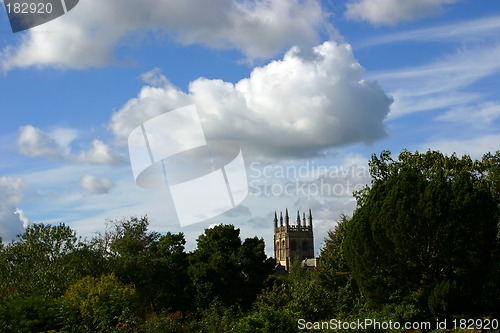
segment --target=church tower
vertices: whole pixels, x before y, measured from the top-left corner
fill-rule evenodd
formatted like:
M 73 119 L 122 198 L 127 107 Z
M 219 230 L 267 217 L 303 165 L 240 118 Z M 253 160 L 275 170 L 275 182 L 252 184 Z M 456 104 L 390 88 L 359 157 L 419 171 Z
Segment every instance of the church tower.
M 301 261 L 314 258 L 313 220 L 311 211 L 309 208 L 309 215 L 307 221 L 305 212 L 301 221 L 300 212 L 297 212 L 297 219 L 295 225 L 291 225 L 289 219 L 288 209 L 286 209 L 284 218 L 281 212 L 280 213 L 279 221 L 276 211 L 275 213 L 274 222 L 274 255 L 277 263 L 284 267 L 285 270 L 288 270 L 292 262 L 297 259 Z

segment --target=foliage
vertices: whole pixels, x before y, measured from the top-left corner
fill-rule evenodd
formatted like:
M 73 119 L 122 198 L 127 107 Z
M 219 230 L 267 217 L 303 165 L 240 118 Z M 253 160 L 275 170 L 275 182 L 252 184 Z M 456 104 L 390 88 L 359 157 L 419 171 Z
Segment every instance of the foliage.
M 61 303 L 59 299 L 52 299 L 48 300 L 41 296 L 32 295 L 34 296 L 4 298 L 0 300 L 0 331 L 7 333 L 11 332 L 15 333 L 20 332 L 41 332 L 58 329 L 62 328 L 62 321 L 60 317 L 60 313 Z
M 256 237 L 241 240 L 239 230 L 231 225 L 219 225 L 206 230 L 197 238 L 197 247 L 190 253 L 186 252 L 184 234 L 150 232 L 148 216 L 109 221 L 107 231 L 88 241 L 79 239 L 74 231 L 66 225 L 33 224 L 18 240 L 9 244 L 0 243 L 0 332 L 7 332 L 242 332 L 298 332 L 298 319 L 314 322 L 326 322 L 333 318 L 346 321 L 370 318 L 379 321 L 424 321 L 432 318 L 498 318 L 500 306 L 500 152 L 485 155 L 481 161 L 474 161 L 467 157 L 445 156 L 439 152 L 413 153 L 404 151 L 394 160 L 388 151 L 371 158 L 370 169 L 373 179 L 372 184 L 356 193 L 357 207 L 352 218 L 342 215 L 335 229 L 329 232 L 322 248 L 318 269 L 306 269 L 299 261 L 293 262 L 287 276 L 273 275 L 274 260 L 266 257 L 264 240 Z
M 411 299 L 415 300 L 414 305 L 435 316 L 448 316 L 452 314 L 485 315 L 492 308 L 485 295 L 494 262 L 498 260 L 495 254 L 498 217 L 498 204 L 492 192 L 485 163 L 480 161 L 473 162 L 468 156 L 459 158 L 454 155 L 448 157 L 438 152 L 412 153 L 405 151 L 400 154 L 398 160 L 393 160 L 389 152 L 383 152 L 379 157 L 373 156 L 369 166 L 373 179 L 372 185 L 357 194 L 358 206 L 348 226 L 343 250 L 357 283 L 374 308 L 379 308 L 391 302 L 404 303 Z
M 173 313 L 163 311 L 149 315 L 139 329 L 138 331 L 146 333 L 154 333 L 173 332 L 180 333 L 198 331 L 200 331 L 195 328 L 199 325 L 194 317 L 190 314 L 185 314 L 179 311 Z
M 151 245 L 148 256 L 148 260 L 145 267 L 147 271 L 146 280 L 146 284 L 150 287 L 147 296 L 154 309 L 167 309 L 171 311 L 188 310 L 192 304 L 192 287 L 188 275 L 188 256 L 185 250 L 185 239 L 183 233 L 175 234 L 168 232 Z
M 256 332 L 271 333 L 285 333 L 297 331 L 297 319 L 299 315 L 292 310 L 290 289 L 288 283 L 288 277 L 283 281 L 278 281 L 269 289 L 260 294 L 254 304 L 251 312 L 241 318 L 236 324 L 235 331 L 245 333 Z
M 112 221 L 114 229 L 101 236 L 99 243 L 104 244 L 103 248 L 108 248 L 108 259 L 113 271 L 123 281 L 134 285 L 141 302 L 155 311 L 166 309 L 173 311 L 187 309 L 191 302 L 191 289 L 187 275 L 188 261 L 184 248 L 185 242 L 184 235 L 168 233 L 162 236 L 155 232 L 148 232 L 149 219 L 145 216 L 140 218 L 132 217 L 126 220 Z
M 91 332 L 89 331 L 110 332 L 114 331 L 117 325 L 126 326 L 128 321 L 136 309 L 136 294 L 134 288 L 122 283 L 112 274 L 108 275 L 104 275 L 99 278 L 88 276 L 79 280 L 74 284 L 70 286 L 64 295 L 63 300 L 68 309 L 66 327 L 73 331 Z
M 267 276 L 272 272 L 273 261 L 266 258 L 264 251 L 264 243 L 262 239 L 254 238 L 245 240 L 242 245 L 239 235 L 240 231 L 231 225 L 219 225 L 204 231 L 206 232 L 198 237 L 198 247 L 192 254 L 188 272 L 195 288 L 196 305 L 201 309 L 208 308 L 214 299 L 226 306 L 237 305 L 249 308 L 256 295 L 260 291 Z
M 88 274 L 93 274 L 100 267 L 98 254 L 89 246 L 80 241 L 73 230 L 64 224 L 54 226 L 42 224 L 35 224 L 28 227 L 18 242 L 8 244 L 2 252 L 2 259 L 0 263 L 0 295 L 16 295 L 21 296 L 41 295 L 47 298 L 54 298 L 62 295 L 67 287 L 77 279 Z
M 331 313 L 337 313 L 338 317 L 346 318 L 358 312 L 360 304 L 364 301 L 347 262 L 346 255 L 344 251 L 344 242 L 348 225 L 351 221 L 349 217 L 342 214 L 334 230 L 329 231 L 320 255 L 321 260 L 318 272 L 320 283 L 325 291 L 327 292 L 331 301 L 329 305 L 331 309 Z

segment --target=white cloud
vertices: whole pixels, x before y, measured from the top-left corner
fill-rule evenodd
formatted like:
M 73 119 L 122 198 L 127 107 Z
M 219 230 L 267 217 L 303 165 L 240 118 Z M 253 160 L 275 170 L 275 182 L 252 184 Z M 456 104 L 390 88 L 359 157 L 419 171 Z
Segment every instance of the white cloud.
M 20 128 L 17 143 L 20 152 L 28 156 L 34 157 L 38 157 L 42 156 L 54 159 L 58 159 L 62 158 L 64 150 L 62 146 L 57 143 L 55 139 L 44 133 L 40 129 L 36 128 L 31 125 L 27 125 Z
M 294 44 L 304 44 L 309 45 L 318 41 L 318 31 L 326 27 L 325 15 L 318 0 L 245 0 L 241 1 L 223 0 L 200 1 L 196 0 L 175 1 L 169 0 L 158 1 L 154 0 L 137 1 L 133 0 L 83 0 L 69 13 L 55 20 L 29 30 L 22 38 L 20 45 L 6 47 L 0 53 L 0 67 L 5 71 L 18 67 L 39 66 L 52 66 L 60 68 L 83 68 L 105 66 L 116 62 L 113 52 L 116 48 L 139 41 L 153 34 L 160 38 L 171 38 L 182 44 L 200 44 L 219 49 L 238 49 L 249 59 L 269 57 Z
M 363 69 L 353 56 L 350 45 L 327 42 L 314 48 L 302 50 L 296 47 L 287 52 L 282 60 L 272 62 L 262 67 L 254 68 L 249 78 L 243 79 L 235 84 L 223 81 L 200 78 L 190 83 L 188 94 L 169 83 L 161 87 L 144 86 L 136 98 L 129 100 L 111 119 L 110 128 L 120 142 L 124 143 L 130 132 L 144 121 L 167 111 L 193 103 L 197 106 L 205 133 L 208 140 L 228 140 L 236 142 L 257 154 L 277 157 L 314 155 L 332 147 L 358 142 L 369 143 L 382 138 L 386 135 L 383 122 L 388 113 L 392 101 L 375 82 L 369 82 L 362 79 Z
M 161 73 L 161 69 L 157 68 L 155 68 L 151 70 L 140 75 L 140 79 L 144 82 L 152 86 L 158 87 L 163 86 L 164 86 L 170 83 L 166 77 Z
M 92 194 L 103 194 L 107 193 L 115 186 L 113 182 L 106 178 L 98 178 L 92 175 L 86 175 L 80 178 L 80 187 Z
M 493 124 L 498 119 L 500 119 L 500 104 L 489 101 L 476 106 L 463 106 L 452 109 L 437 117 L 437 120 L 455 123 L 463 123 L 469 126 L 479 128 L 484 128 Z
M 345 15 L 350 19 L 367 21 L 375 25 L 394 25 L 402 21 L 408 21 L 431 15 L 434 15 L 442 11 L 444 6 L 453 4 L 458 0 L 369 0 L 352 0 L 347 3 Z
M 368 39 L 357 45 L 359 47 L 363 47 L 400 42 L 434 41 L 438 42 L 447 41 L 455 41 L 463 43 L 465 41 L 473 41 L 477 42 L 480 39 L 488 39 L 497 40 L 500 30 L 500 16 L 494 16 L 492 17 L 483 18 L 472 20 L 462 21 L 451 24 L 442 25 L 426 28 L 400 32 L 389 34 Z
M 30 125 L 20 127 L 17 142 L 18 149 L 23 154 L 32 157 L 43 157 L 51 159 L 73 161 L 85 163 L 100 164 L 114 164 L 123 161 L 121 157 L 113 153 L 110 147 L 103 142 L 97 139 L 93 140 L 91 148 L 86 151 L 81 151 L 76 157 L 71 151 L 70 145 L 78 136 L 77 131 L 72 129 L 64 128 L 57 128 L 50 132 L 46 133 L 40 129 Z
M 13 213 L 19 216 L 19 220 L 22 222 L 23 226 L 24 230 L 25 229 L 29 226 L 30 222 L 29 218 L 27 217 L 25 213 L 22 209 L 16 208 L 15 212 Z
M 3 242 L 8 242 L 16 238 L 17 235 L 22 234 L 24 230 L 23 225 L 26 227 L 29 220 L 24 213 L 25 212 L 15 207 L 22 201 L 24 192 L 29 191 L 29 186 L 22 178 L 16 177 L 8 177 L 2 176 L 0 179 L 0 236 Z
M 500 56 L 500 45 L 490 45 L 471 48 L 463 48 L 453 54 L 426 65 L 410 68 L 404 68 L 382 72 L 370 72 L 370 78 L 375 79 L 394 96 L 394 103 L 390 117 L 397 117 L 415 112 L 468 105 L 478 106 L 472 103 L 481 103 L 484 96 L 480 93 L 468 88 L 480 80 L 500 74 L 500 64 L 498 60 Z
M 474 158 L 481 158 L 486 152 L 496 152 L 499 148 L 498 144 L 500 141 L 500 134 L 492 134 L 472 138 L 454 139 L 444 139 L 427 142 L 420 145 L 419 150 L 421 151 L 425 151 L 429 149 L 436 150 L 449 155 L 456 153 L 460 156 L 467 154 Z
M 80 162 L 88 163 L 105 164 L 112 164 L 120 162 L 121 158 L 114 154 L 109 146 L 97 139 L 92 141 L 92 147 L 87 151 L 83 151 L 78 155 L 77 160 Z

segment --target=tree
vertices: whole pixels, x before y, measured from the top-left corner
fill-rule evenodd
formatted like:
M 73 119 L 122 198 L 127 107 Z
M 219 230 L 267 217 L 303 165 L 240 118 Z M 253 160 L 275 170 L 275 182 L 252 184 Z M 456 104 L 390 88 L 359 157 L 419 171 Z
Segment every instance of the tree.
M 123 281 L 134 286 L 141 302 L 155 311 L 166 309 L 171 311 L 184 310 L 192 303 L 189 280 L 187 273 L 188 264 L 187 255 L 184 248 L 185 242 L 183 233 L 176 234 L 168 233 L 163 236 L 156 232 L 148 232 L 149 220 L 146 215 L 143 217 L 133 217 L 119 221 L 111 221 L 113 228 L 100 237 L 98 242 L 109 260 L 112 271 Z
M 148 232 L 149 219 L 145 216 L 140 218 L 136 217 L 132 217 L 118 221 L 108 221 L 113 228 L 107 230 L 105 234 L 101 236 L 100 240 L 101 246 L 106 253 L 112 272 L 122 281 L 135 287 L 138 297 L 145 305 L 149 305 L 150 285 L 148 284 L 150 272 L 147 270 L 148 252 L 153 243 L 158 240 L 160 234 L 153 232 Z
M 276 281 L 271 288 L 267 289 L 258 295 L 257 299 L 253 305 L 252 311 L 243 316 L 236 324 L 235 332 L 244 332 L 281 333 L 298 332 L 297 325 L 297 319 L 302 317 L 301 314 L 296 312 L 293 303 L 291 291 L 287 278 L 284 278 L 284 281 Z
M 116 326 L 120 323 L 123 327 L 132 318 L 137 306 L 135 289 L 122 283 L 112 274 L 108 274 L 97 278 L 89 276 L 82 278 L 69 287 L 65 293 L 63 299 L 63 303 L 67 306 L 68 311 L 65 317 L 66 325 L 67 329 L 74 332 L 116 332 Z
M 82 276 L 96 273 L 92 271 L 97 267 L 98 254 L 77 238 L 75 232 L 69 227 L 63 224 L 58 225 L 34 224 L 27 228 L 18 241 L 7 245 L 2 254 L 3 259 L 0 263 L 0 294 L 24 296 L 40 295 L 48 299 L 61 296 L 67 287 Z
M 12 297 L 0 298 L 0 331 L 5 333 L 12 332 L 40 332 L 59 331 L 62 327 L 59 314 L 60 314 L 61 303 L 59 299 L 48 299 L 39 295 L 32 295 L 21 297 Z
M 264 243 L 262 239 L 254 238 L 246 239 L 243 245 L 239 236 L 240 230 L 231 225 L 219 225 L 209 229 L 205 229 L 205 233 L 199 236 L 197 240 L 198 245 L 196 250 L 192 253 L 188 272 L 193 282 L 196 295 L 196 301 L 199 308 L 207 308 L 215 299 L 227 306 L 238 305 L 248 308 L 262 287 L 265 280 L 273 270 L 273 260 L 267 258 L 264 252 Z
M 147 216 L 144 216 L 140 218 L 134 216 L 120 221 L 110 221 L 114 226 L 114 231 L 111 235 L 110 248 L 115 255 L 124 257 L 129 256 L 137 256 L 146 253 L 153 242 L 157 241 L 160 236 L 160 234 L 156 232 L 148 232 L 149 220 Z
M 330 230 L 320 254 L 320 264 L 318 268 L 318 278 L 323 289 L 329 293 L 329 298 L 333 304 L 330 304 L 333 313 L 335 313 L 339 316 L 347 316 L 352 313 L 359 304 L 363 302 L 362 298 L 350 268 L 346 260 L 347 255 L 344 251 L 344 243 L 348 226 L 352 219 L 345 215 L 341 215 L 340 219 L 334 230 Z
M 193 302 L 192 297 L 192 288 L 188 274 L 188 256 L 185 250 L 185 239 L 183 233 L 175 234 L 168 232 L 151 245 L 145 269 L 149 272 L 148 277 L 149 292 L 148 297 L 150 301 L 155 309 L 166 309 L 171 311 L 186 310 L 190 308 Z
M 498 259 L 496 255 L 498 223 L 498 202 L 495 198 L 489 178 L 493 169 L 498 170 L 499 160 L 485 159 L 473 162 L 467 155 L 459 159 L 455 154 L 448 157 L 438 152 L 414 153 L 403 151 L 397 160 L 392 160 L 390 152 L 382 152 L 379 158 L 373 155 L 370 164 L 370 172 L 373 178 L 372 185 L 357 193 L 357 207 L 348 226 L 343 250 L 358 285 L 373 307 L 383 306 L 390 299 L 401 302 L 413 299 L 418 306 L 434 316 L 465 315 L 484 315 L 493 312 L 492 301 L 486 294 L 490 292 L 484 287 L 490 285 L 491 272 Z

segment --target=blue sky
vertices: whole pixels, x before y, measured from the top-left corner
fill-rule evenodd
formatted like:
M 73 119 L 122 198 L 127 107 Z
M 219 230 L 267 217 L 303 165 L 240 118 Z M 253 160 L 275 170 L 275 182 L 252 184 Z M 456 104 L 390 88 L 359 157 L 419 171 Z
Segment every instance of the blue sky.
M 396 154 L 404 149 L 424 151 L 431 149 L 479 158 L 486 152 L 499 150 L 500 135 L 500 1 L 449 0 L 407 1 L 392 0 L 304 1 L 293 0 L 241 1 L 182 1 L 82 0 L 71 12 L 48 23 L 13 35 L 4 8 L 0 6 L 0 227 L 0 237 L 10 241 L 29 223 L 66 223 L 88 238 L 106 227 L 106 220 L 149 214 L 152 230 L 185 232 L 190 249 L 203 229 L 217 223 L 232 223 L 241 228 L 243 237 L 258 235 L 266 240 L 268 254 L 272 254 L 272 215 L 288 208 L 294 222 L 297 211 L 312 209 L 315 220 L 316 252 L 342 212 L 350 215 L 356 206 L 350 192 L 370 182 L 366 161 L 386 148 Z M 240 205 L 224 214 L 186 227 L 180 227 L 170 195 L 136 186 L 128 157 L 127 138 L 132 129 L 156 115 L 195 103 L 208 141 L 225 140 L 240 144 L 246 165 L 250 193 Z

